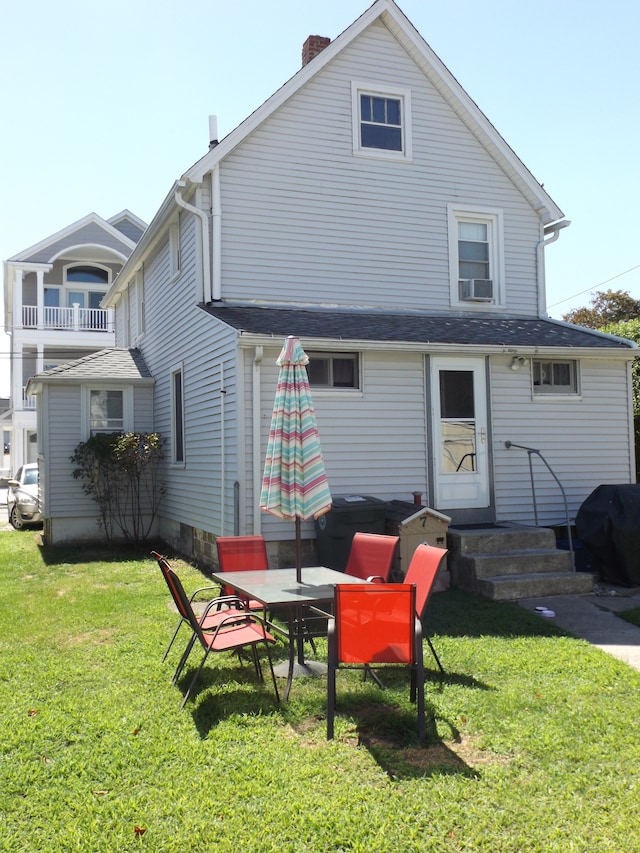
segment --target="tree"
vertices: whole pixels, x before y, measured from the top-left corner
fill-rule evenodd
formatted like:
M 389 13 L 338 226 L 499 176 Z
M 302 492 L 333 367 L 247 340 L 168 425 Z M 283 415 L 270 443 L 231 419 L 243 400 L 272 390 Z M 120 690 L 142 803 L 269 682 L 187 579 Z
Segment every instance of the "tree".
M 563 320 L 578 325 L 596 329 L 601 329 L 610 324 L 633 319 L 640 317 L 640 300 L 633 299 L 627 291 L 609 291 L 597 291 L 591 300 L 591 308 L 582 307 L 563 315 Z
M 640 483 L 640 362 L 638 357 L 632 362 L 632 390 L 636 460 L 636 481 Z M 640 318 L 634 318 L 613 323 L 600 327 L 600 331 L 633 341 L 640 346 Z
M 82 490 L 96 502 L 100 513 L 98 525 L 104 532 L 107 540 L 112 541 L 117 530 L 127 539 L 137 542 L 143 541 L 149 533 L 165 490 L 164 484 L 158 481 L 159 465 L 163 458 L 161 437 L 156 433 L 130 433 L 95 434 L 77 446 L 70 460 L 77 467 L 72 471 L 73 478 L 83 480 Z

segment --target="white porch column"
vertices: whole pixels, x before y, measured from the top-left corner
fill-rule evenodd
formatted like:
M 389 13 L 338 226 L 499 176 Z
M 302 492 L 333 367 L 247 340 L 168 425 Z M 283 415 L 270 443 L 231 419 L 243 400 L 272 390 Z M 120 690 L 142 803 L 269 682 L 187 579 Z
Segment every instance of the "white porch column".
M 21 344 L 17 349 L 12 351 L 11 368 L 11 405 L 14 410 L 21 410 L 24 408 L 23 395 L 23 348 Z
M 44 328 L 44 270 L 40 269 L 36 271 L 37 281 L 37 328 L 40 329 Z
M 13 328 L 23 328 L 22 296 L 23 274 L 23 269 L 14 269 L 15 279 L 14 278 L 13 301 Z

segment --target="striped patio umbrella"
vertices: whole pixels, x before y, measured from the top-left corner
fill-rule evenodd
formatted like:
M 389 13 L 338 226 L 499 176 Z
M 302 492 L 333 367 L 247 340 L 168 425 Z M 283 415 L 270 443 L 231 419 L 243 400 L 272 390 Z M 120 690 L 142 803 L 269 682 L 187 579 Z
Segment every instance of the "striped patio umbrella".
M 288 337 L 276 362 L 280 368 L 269 435 L 259 508 L 287 521 L 296 521 L 296 558 L 297 580 L 301 583 L 301 558 L 300 521 L 319 516 L 330 510 L 332 501 L 324 466 L 306 367 L 309 360 L 297 338 Z

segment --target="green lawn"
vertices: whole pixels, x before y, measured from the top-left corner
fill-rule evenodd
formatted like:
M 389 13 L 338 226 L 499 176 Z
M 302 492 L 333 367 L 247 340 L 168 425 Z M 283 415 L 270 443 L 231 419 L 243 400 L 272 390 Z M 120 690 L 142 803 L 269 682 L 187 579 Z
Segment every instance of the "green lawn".
M 515 605 L 491 603 L 454 590 L 433 596 L 427 619 L 447 674 L 440 679 L 431 669 L 426 692 L 430 743 L 423 749 L 414 740 L 415 717 L 405 677 L 387 678 L 384 692 L 352 673 L 339 673 L 336 740 L 325 741 L 325 680 L 296 681 L 289 704 L 277 708 L 268 679 L 263 686 L 234 658 L 217 656 L 207 668 L 194 700 L 180 713 L 181 690 L 169 683 L 180 649 L 164 664 L 160 659 L 176 622 L 157 564 L 146 556 L 41 548 L 38 532 L 0 532 L 0 852 L 110 853 L 145 850 L 165 853 L 339 851 L 394 853 L 443 851 L 637 853 L 640 849 L 640 821 L 637 816 L 640 789 L 640 673 Z M 201 575 L 182 561 L 173 561 L 188 589 L 200 584 Z M 434 666 L 427 647 L 424 661 Z

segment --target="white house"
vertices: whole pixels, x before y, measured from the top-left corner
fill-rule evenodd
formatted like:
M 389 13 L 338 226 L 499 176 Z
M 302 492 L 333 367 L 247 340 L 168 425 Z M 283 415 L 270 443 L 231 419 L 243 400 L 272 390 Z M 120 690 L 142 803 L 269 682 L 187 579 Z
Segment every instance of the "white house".
M 358 494 L 405 500 L 419 490 L 425 503 L 461 524 L 507 522 L 562 524 L 565 518 L 562 493 L 544 464 L 536 472 L 537 520 L 533 503 L 527 452 L 506 444 L 538 448 L 564 487 L 572 519 L 585 497 L 601 482 L 629 483 L 634 480 L 634 448 L 630 401 L 632 343 L 550 319 L 546 313 L 544 252 L 567 224 L 560 210 L 392 0 L 379 0 L 333 41 L 312 36 L 304 45 L 302 68 L 258 109 L 177 180 L 101 304 L 116 315 L 116 346 L 136 349 L 153 379 L 153 427 L 167 439 L 166 492 L 158 531 L 174 548 L 208 558 L 216 534 L 264 532 L 273 549 L 293 537 L 293 527 L 259 513 L 258 496 L 277 375 L 276 359 L 286 335 L 297 335 L 311 359 L 309 371 L 328 477 L 334 495 Z M 69 498 L 78 487 L 70 478 L 62 492 L 48 494 L 47 467 L 67 457 L 85 433 L 65 425 L 64 440 L 44 409 L 50 436 L 43 443 L 47 534 L 53 542 L 66 540 L 72 512 L 76 534 L 81 501 Z M 60 405 L 71 390 L 60 372 L 39 377 L 39 387 Z M 303 530 L 310 548 L 315 528 L 308 522 Z M 136 420 L 132 401 L 125 428 Z M 84 376 L 85 402 L 93 384 Z M 84 504 L 88 532 L 93 522 Z
M 36 398 L 25 393 L 29 378 L 40 372 L 115 343 L 113 309 L 100 307 L 100 302 L 146 227 L 145 223 L 125 209 L 107 221 L 93 212 L 4 262 L 4 293 L 5 331 L 10 335 L 11 385 L 11 403 L 10 422 L 11 440 L 10 467 L 14 473 L 23 463 L 37 461 Z

